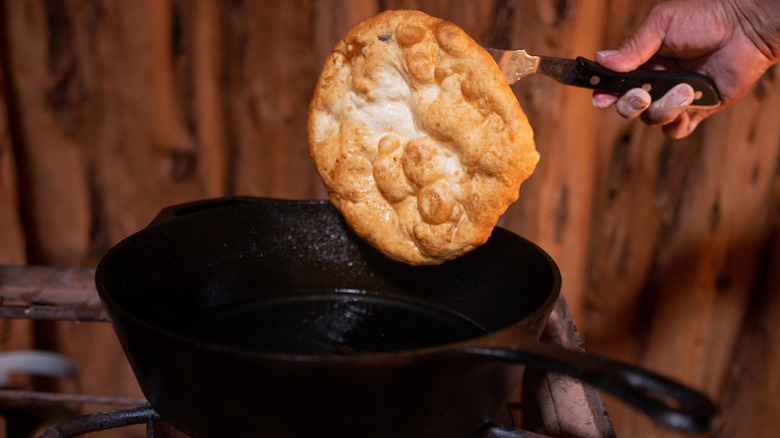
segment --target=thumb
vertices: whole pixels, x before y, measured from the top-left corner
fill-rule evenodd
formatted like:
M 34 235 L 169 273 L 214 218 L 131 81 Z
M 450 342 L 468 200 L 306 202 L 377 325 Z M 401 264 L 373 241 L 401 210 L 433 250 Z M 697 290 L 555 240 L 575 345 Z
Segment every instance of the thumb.
M 635 32 L 621 43 L 617 50 L 608 50 L 597 52 L 594 59 L 598 63 L 607 68 L 620 72 L 626 72 L 635 70 L 654 56 L 660 48 L 665 36 L 668 25 L 667 14 L 659 13 L 659 8 L 655 8 Z

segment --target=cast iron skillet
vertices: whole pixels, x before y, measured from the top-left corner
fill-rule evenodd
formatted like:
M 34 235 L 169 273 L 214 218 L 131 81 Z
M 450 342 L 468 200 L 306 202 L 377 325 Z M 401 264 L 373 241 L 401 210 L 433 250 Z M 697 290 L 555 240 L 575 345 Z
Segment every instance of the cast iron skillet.
M 707 430 L 716 410 L 705 396 L 659 376 L 603 358 L 537 343 L 560 291 L 560 274 L 554 261 L 535 244 L 498 227 L 487 243 L 468 255 L 439 266 L 415 267 L 390 261 L 354 236 L 335 209 L 326 201 L 292 201 L 250 198 L 221 198 L 165 208 L 149 226 L 116 245 L 102 259 L 95 274 L 98 292 L 146 398 L 162 417 L 181 430 L 196 437 L 249 436 L 290 437 L 315 436 L 364 437 L 469 436 L 502 409 L 521 377 L 524 365 L 574 376 L 611 392 L 667 426 L 687 433 Z

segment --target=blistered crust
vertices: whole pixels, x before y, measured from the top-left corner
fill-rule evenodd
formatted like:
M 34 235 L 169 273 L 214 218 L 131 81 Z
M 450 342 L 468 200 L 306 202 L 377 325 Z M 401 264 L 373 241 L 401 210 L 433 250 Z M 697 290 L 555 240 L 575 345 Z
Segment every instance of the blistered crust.
M 416 11 L 387 11 L 357 24 L 341 39 L 325 62 L 311 102 L 309 116 L 309 150 L 331 201 L 358 235 L 392 259 L 411 264 L 438 264 L 469 252 L 486 241 L 506 208 L 517 199 L 520 185 L 533 171 L 539 158 L 534 146 L 532 130 L 514 95 L 491 56 L 456 25 Z

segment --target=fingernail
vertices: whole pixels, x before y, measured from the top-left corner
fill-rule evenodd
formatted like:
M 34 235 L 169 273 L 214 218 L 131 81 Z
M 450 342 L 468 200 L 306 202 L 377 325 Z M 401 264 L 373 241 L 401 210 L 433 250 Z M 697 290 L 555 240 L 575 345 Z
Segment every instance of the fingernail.
M 689 105 L 693 102 L 694 98 L 694 93 L 689 93 L 685 91 L 680 91 L 675 95 L 674 100 L 675 104 L 679 107 L 685 107 Z
M 615 103 L 616 97 L 609 95 L 600 94 L 593 96 L 592 102 L 595 107 L 599 109 L 605 109 L 611 107 Z
M 646 109 L 650 104 L 650 102 L 644 100 L 637 96 L 629 96 L 628 102 L 629 106 L 636 111 L 642 111 Z
M 600 57 L 607 57 L 615 55 L 619 53 L 619 51 L 615 50 L 606 50 L 597 52 L 596 51 L 596 55 Z

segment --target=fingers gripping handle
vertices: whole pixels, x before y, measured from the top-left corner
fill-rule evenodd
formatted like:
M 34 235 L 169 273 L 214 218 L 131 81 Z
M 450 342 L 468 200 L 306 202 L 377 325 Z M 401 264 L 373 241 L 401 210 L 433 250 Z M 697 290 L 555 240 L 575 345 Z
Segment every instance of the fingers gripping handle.
M 719 105 L 720 97 L 714 82 L 707 76 L 696 72 L 669 70 L 637 70 L 625 73 L 619 73 L 608 69 L 592 61 L 580 57 L 575 60 L 575 65 L 563 80 L 564 84 L 605 91 L 620 95 L 634 88 L 642 88 L 649 92 L 653 101 L 660 98 L 673 87 L 681 83 L 688 83 L 694 90 L 694 97 L 693 106 L 704 107 L 711 107 Z

